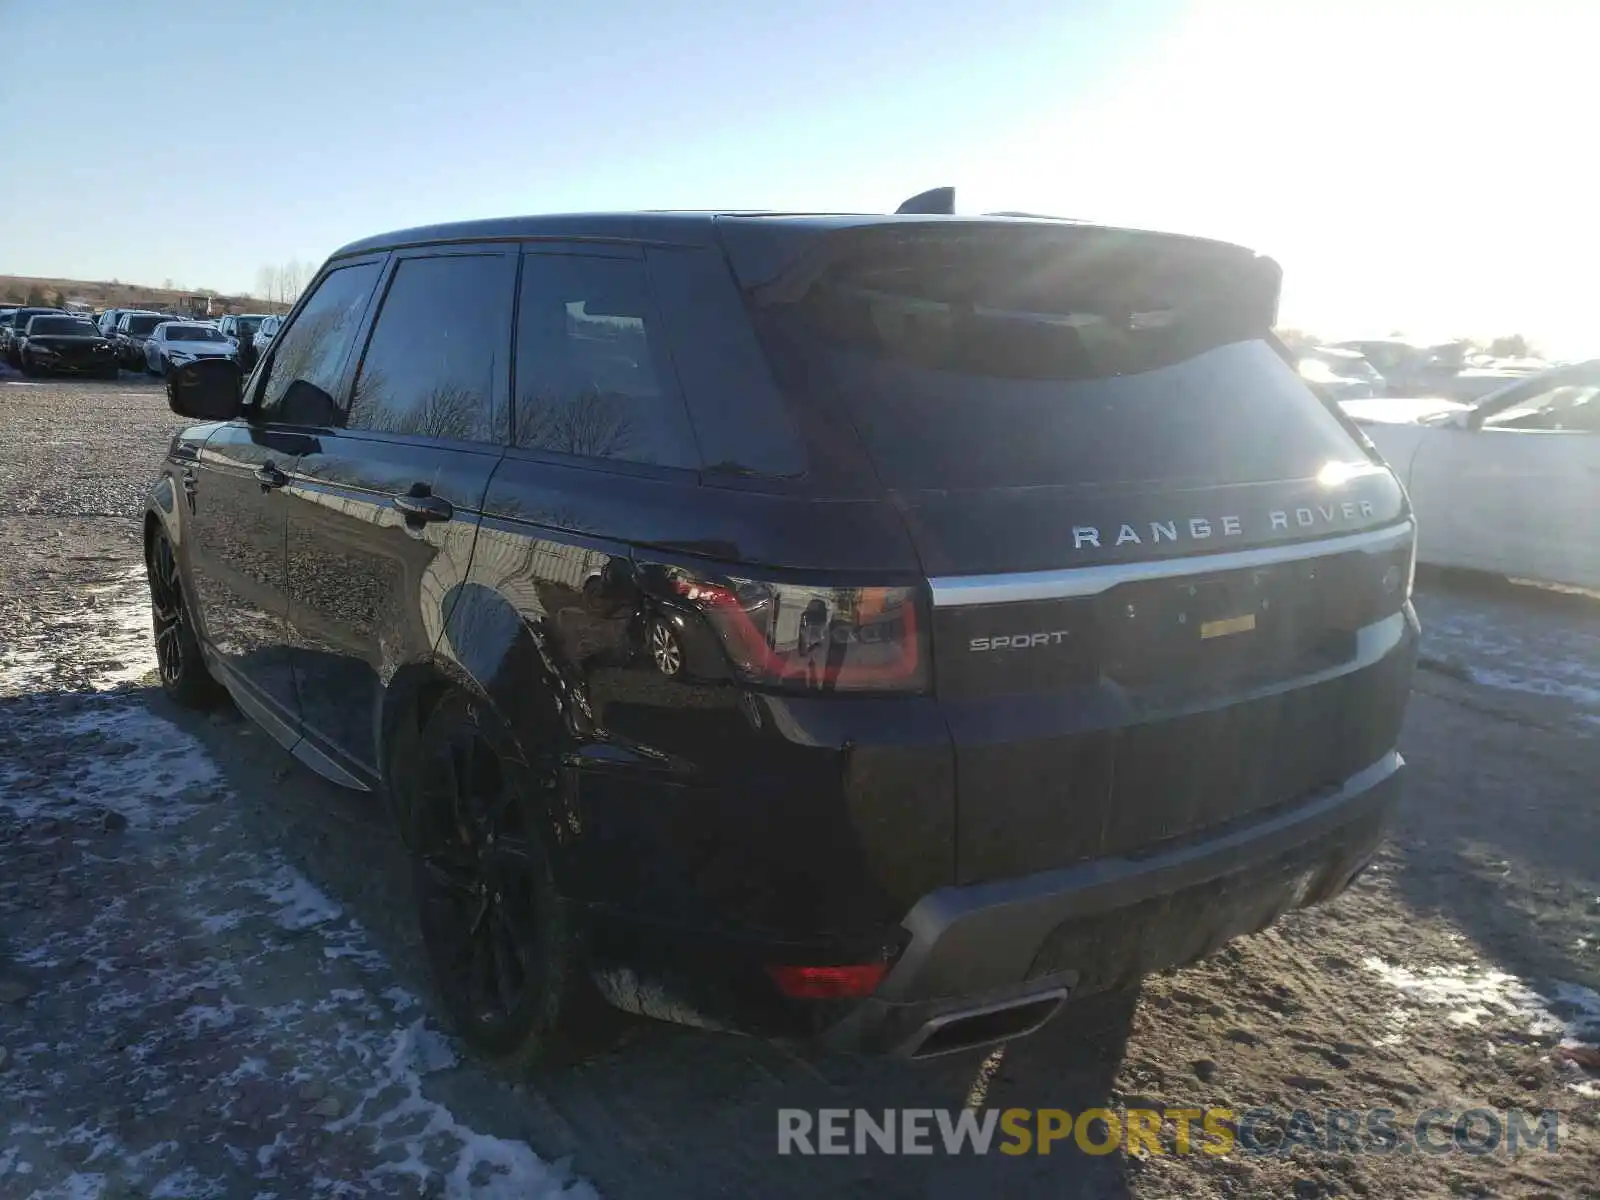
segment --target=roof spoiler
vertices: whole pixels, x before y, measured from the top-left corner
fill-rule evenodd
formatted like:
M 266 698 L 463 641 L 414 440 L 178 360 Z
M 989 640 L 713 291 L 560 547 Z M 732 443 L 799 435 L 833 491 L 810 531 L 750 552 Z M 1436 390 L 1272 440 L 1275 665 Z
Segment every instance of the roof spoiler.
M 918 194 L 906 200 L 895 210 L 897 214 L 953 214 L 954 210 L 955 188 L 947 186 L 935 188 Z

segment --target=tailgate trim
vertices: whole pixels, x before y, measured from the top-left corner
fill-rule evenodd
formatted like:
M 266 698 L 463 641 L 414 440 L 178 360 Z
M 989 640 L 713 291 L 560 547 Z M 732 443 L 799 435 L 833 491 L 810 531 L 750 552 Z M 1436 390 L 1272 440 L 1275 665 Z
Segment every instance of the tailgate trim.
M 1396 526 L 1330 538 L 1214 554 L 1195 555 L 1178 558 L 1006 574 L 941 576 L 928 579 L 935 608 L 1090 597 L 1123 584 L 1261 567 L 1355 551 L 1382 551 L 1415 536 L 1415 523 L 1409 518 Z

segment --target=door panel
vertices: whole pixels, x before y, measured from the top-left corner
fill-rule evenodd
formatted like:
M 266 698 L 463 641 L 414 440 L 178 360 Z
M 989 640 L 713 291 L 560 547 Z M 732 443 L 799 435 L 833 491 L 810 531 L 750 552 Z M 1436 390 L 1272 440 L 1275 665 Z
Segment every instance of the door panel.
M 1476 432 L 1446 426 L 1413 430 L 1407 426 L 1405 431 L 1417 439 L 1408 464 L 1391 458 L 1391 462 L 1404 479 L 1416 516 L 1419 560 L 1433 565 L 1483 568 L 1492 543 L 1489 538 L 1473 535 L 1478 523 L 1468 518 L 1461 506 L 1461 492 L 1468 472 L 1474 469 Z M 1374 439 L 1387 455 L 1384 440 Z
M 287 507 L 281 491 L 264 486 L 257 473 L 275 468 L 287 475 L 293 471 L 305 438 L 237 423 L 219 427 L 199 451 L 190 528 L 190 566 L 206 639 L 226 668 L 255 689 L 279 711 L 280 720 L 294 720 L 297 710 L 287 623 L 285 535 Z
M 430 655 L 471 559 L 482 498 L 502 449 L 448 449 L 424 442 L 378 440 L 343 431 L 325 431 L 299 462 L 294 480 L 285 490 L 288 506 L 288 591 L 298 696 L 306 734 L 371 776 L 379 773 L 376 716 L 381 691 L 400 667 Z M 453 508 L 450 519 L 422 521 L 406 517 L 393 500 L 420 488 Z
M 1429 561 L 1588 587 L 1600 580 L 1600 534 L 1592 515 L 1600 498 L 1600 438 L 1586 433 L 1488 428 L 1478 430 L 1438 429 L 1422 442 L 1412 469 L 1412 494 L 1444 499 L 1427 505 L 1418 502 L 1419 536 L 1430 548 Z M 1448 541 L 1448 556 L 1438 555 L 1439 541 Z
M 395 255 L 369 335 L 348 388 L 329 388 L 337 429 L 319 429 L 316 448 L 302 457 L 290 494 L 288 590 L 297 657 L 296 678 L 306 737 L 359 775 L 375 779 L 382 771 L 378 724 L 381 693 L 402 666 L 429 658 L 470 563 L 484 494 L 505 446 L 508 418 L 509 365 L 516 256 L 503 247 L 458 246 Z

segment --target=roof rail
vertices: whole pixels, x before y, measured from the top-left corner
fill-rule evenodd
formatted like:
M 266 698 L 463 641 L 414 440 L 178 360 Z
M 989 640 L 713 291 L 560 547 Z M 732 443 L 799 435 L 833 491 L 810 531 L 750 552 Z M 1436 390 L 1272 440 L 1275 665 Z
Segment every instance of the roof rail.
M 918 194 L 905 201 L 895 210 L 897 214 L 953 214 L 955 210 L 954 203 L 955 191 L 954 187 L 938 187 Z

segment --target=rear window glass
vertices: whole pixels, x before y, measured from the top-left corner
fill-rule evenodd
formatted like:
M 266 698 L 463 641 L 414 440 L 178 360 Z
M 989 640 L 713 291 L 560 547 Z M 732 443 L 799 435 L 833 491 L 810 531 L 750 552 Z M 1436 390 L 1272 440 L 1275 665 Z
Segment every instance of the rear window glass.
M 139 335 L 147 334 L 153 331 L 155 327 L 163 322 L 165 318 L 158 316 L 133 316 L 128 319 L 125 327 L 129 333 Z
M 883 484 L 897 488 L 1260 481 L 1311 476 L 1330 458 L 1351 459 L 1360 453 L 1337 421 L 1266 341 L 1276 299 L 1276 268 L 1234 249 L 1101 229 L 1044 235 L 992 229 L 976 233 L 858 238 L 841 253 L 813 257 L 804 274 L 756 290 L 762 328 L 784 387 L 837 408 L 857 428 Z
M 53 334 L 58 335 L 90 335 L 95 332 L 94 328 L 87 320 L 72 318 L 33 317 L 28 323 L 27 332 L 31 335 Z

